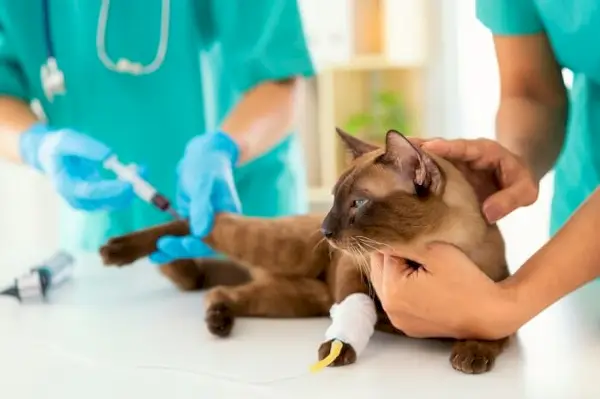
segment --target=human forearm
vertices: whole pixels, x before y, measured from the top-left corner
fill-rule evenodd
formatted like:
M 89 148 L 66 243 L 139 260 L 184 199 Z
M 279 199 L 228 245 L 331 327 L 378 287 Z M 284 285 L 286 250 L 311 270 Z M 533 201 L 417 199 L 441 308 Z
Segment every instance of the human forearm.
M 509 97 L 501 100 L 496 120 L 496 129 L 498 141 L 510 150 L 524 159 L 532 170 L 538 181 L 552 168 L 561 150 L 565 135 L 567 115 L 567 105 L 560 102 L 553 104 L 544 104 L 536 100 L 525 97 Z
M 600 276 L 600 251 L 598 247 L 597 235 L 600 230 L 600 189 L 596 190 L 554 237 L 532 257 L 511 277 L 501 284 L 509 294 L 511 305 L 508 309 L 508 316 L 515 330 L 549 306 L 568 294 L 585 284 Z
M 0 98 L 0 158 L 6 159 L 12 162 L 18 163 L 22 163 L 19 147 L 19 135 L 33 124 L 39 121 L 30 108 L 28 104 L 18 99 L 4 96 Z
M 228 133 L 239 146 L 241 151 L 239 162 L 243 163 L 262 154 L 277 143 L 288 133 L 293 121 L 294 113 L 294 103 L 297 85 L 297 78 L 278 82 L 268 82 L 258 86 L 246 94 L 225 120 L 221 127 L 224 132 Z

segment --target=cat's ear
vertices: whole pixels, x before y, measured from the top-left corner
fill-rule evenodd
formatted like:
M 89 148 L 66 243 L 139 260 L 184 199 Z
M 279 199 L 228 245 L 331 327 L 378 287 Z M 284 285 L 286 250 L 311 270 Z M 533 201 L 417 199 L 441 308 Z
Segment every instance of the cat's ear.
M 340 128 L 336 126 L 336 131 L 338 135 L 353 158 L 355 159 L 366 153 L 376 150 L 378 147 L 363 141 L 355 137 L 344 131 Z
M 411 143 L 409 139 L 399 132 L 395 130 L 389 130 L 386 135 L 385 152 L 380 159 L 385 163 L 396 166 L 402 175 L 413 180 L 415 186 L 437 193 L 441 189 L 443 176 L 439 167 L 432 157 L 423 151 L 416 145 Z

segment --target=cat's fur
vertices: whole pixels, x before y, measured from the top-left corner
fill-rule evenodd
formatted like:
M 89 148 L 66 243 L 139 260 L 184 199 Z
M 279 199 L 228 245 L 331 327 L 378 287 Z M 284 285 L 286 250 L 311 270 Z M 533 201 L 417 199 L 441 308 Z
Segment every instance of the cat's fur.
M 374 294 L 366 273 L 368 253 L 386 246 L 422 246 L 435 240 L 453 244 L 474 260 L 488 276 L 497 281 L 508 277 L 502 237 L 496 225 L 487 224 L 481 213 L 479 202 L 472 187 L 458 169 L 448 161 L 426 153 L 395 131 L 388 132 L 384 149 L 363 142 L 337 129 L 353 158 L 334 188 L 334 204 L 328 215 L 310 215 L 263 219 L 223 213 L 216 215 L 214 228 L 205 241 L 216 250 L 227 256 L 227 260 L 204 259 L 182 260 L 161 266 L 161 271 L 182 290 L 209 289 L 205 297 L 207 327 L 214 335 L 225 336 L 230 334 L 235 317 L 271 317 L 278 318 L 327 316 L 333 303 L 339 303 L 352 293 Z M 190 232 L 186 221 L 176 221 L 112 239 L 100 249 L 105 265 L 127 265 L 155 250 L 157 240 L 164 235 L 185 235 Z M 497 341 L 460 340 L 455 342 L 450 359 L 453 367 L 466 373 L 488 372 L 507 339 Z M 374 297 L 378 313 L 377 330 L 400 333 L 391 324 L 378 299 Z M 344 365 L 356 362 L 356 355 L 351 345 L 345 344 L 342 353 L 333 365 Z M 328 354 L 332 342 L 324 342 L 318 352 L 320 360 Z

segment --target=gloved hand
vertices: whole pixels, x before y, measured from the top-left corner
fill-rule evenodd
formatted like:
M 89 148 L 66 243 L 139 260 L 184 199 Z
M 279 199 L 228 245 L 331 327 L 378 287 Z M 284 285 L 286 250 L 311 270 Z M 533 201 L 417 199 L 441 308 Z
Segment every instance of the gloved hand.
M 191 235 L 180 237 L 167 236 L 160 239 L 157 244 L 158 250 L 149 257 L 151 261 L 158 264 L 168 263 L 177 259 L 203 257 L 214 255 L 214 251 L 200 240 L 212 230 L 215 212 L 232 212 L 237 213 L 241 211 L 241 205 L 234 182 L 233 169 L 239 158 L 239 149 L 236 143 L 226 134 L 222 132 L 214 132 L 195 137 L 187 145 L 183 157 L 178 166 L 177 206 L 180 214 L 190 220 Z
M 103 161 L 113 152 L 106 145 L 90 137 L 69 129 L 53 130 L 42 124 L 36 124 L 20 135 L 20 153 L 24 163 L 45 174 L 51 181 L 61 196 L 75 209 L 88 211 L 103 210 L 113 210 L 127 207 L 134 197 L 134 191 L 130 184 L 120 180 L 107 180 L 100 177 Z

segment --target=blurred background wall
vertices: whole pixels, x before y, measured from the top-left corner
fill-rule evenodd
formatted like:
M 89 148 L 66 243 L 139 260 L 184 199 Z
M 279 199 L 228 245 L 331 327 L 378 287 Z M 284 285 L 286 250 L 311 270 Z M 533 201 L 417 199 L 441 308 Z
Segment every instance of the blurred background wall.
M 312 207 L 316 210 L 326 209 L 330 201 L 329 190 L 341 166 L 341 153 L 333 128 L 339 126 L 368 140 L 378 142 L 387 127 L 394 127 L 410 135 L 449 137 L 493 137 L 494 117 L 498 99 L 498 79 L 494 53 L 490 33 L 475 19 L 474 0 L 451 2 L 441 0 L 299 0 L 306 31 L 319 76 L 304 83 L 298 107 L 297 126 L 305 142 Z M 5 253 L 35 253 L 52 251 L 57 244 L 57 198 L 46 181 L 34 173 L 12 165 L 0 163 L 0 249 Z M 544 180 L 540 200 L 534 206 L 518 211 L 501 223 L 507 240 L 511 264 L 516 267 L 546 240 L 551 183 L 549 177 Z

